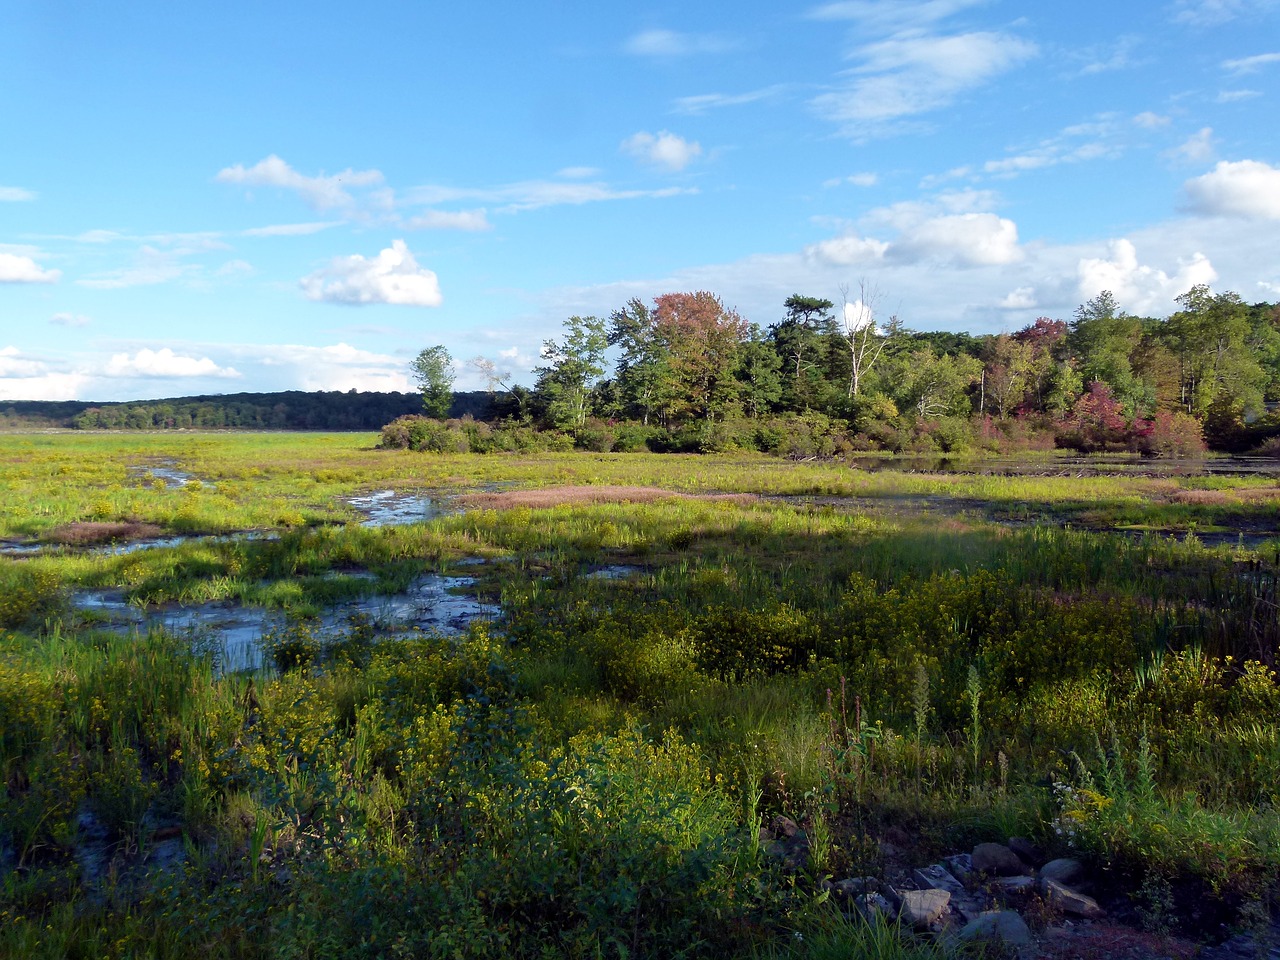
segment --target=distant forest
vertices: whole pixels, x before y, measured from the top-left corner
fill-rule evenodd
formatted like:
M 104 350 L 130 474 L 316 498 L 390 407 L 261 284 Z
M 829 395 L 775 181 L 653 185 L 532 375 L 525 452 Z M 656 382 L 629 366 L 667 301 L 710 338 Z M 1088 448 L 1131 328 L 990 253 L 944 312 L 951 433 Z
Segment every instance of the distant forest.
M 375 431 L 397 417 L 423 411 L 423 401 L 421 393 L 352 392 L 325 391 L 315 392 L 244 393 L 187 397 L 142 401 L 103 403 L 80 401 L 0 401 L 0 429 L 64 428 L 77 429 L 205 429 Z M 449 416 L 486 418 L 493 398 L 484 391 L 454 393 Z

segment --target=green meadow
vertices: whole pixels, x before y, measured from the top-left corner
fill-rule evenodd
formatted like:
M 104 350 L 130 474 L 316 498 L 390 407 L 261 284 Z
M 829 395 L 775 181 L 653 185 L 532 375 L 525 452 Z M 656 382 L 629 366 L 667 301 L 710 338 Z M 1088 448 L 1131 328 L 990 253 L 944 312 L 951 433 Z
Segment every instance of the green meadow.
M 1016 835 L 1087 862 L 1100 894 L 1155 931 L 1194 933 L 1241 928 L 1275 910 L 1280 892 L 1280 483 L 1272 476 L 1165 475 L 1143 467 L 1083 476 L 1044 460 L 1043 475 L 862 471 L 836 461 L 795 463 L 761 455 L 439 454 L 377 449 L 374 434 L 0 434 L 0 539 L 24 547 L 0 559 L 0 954 L 17 957 L 715 957 L 940 956 L 952 949 L 843 916 L 828 899 L 822 880 L 884 875 L 887 837 L 914 863 Z M 450 633 L 421 630 L 386 637 L 370 617 L 322 620 L 323 612 L 355 596 L 395 596 L 424 574 L 459 575 L 501 615 Z M 229 669 L 215 631 L 117 628 L 80 598 L 107 590 L 138 612 L 205 604 L 268 609 L 277 619 L 258 670 Z M 349 499 L 383 490 L 429 499 L 438 512 L 418 523 L 369 527 Z M 791 869 L 764 850 L 758 830 L 779 815 L 796 820 L 811 842 L 808 861 Z M 148 549 L 110 550 L 110 539 L 172 538 Z M 590 495 L 612 486 L 644 490 L 623 498 Z

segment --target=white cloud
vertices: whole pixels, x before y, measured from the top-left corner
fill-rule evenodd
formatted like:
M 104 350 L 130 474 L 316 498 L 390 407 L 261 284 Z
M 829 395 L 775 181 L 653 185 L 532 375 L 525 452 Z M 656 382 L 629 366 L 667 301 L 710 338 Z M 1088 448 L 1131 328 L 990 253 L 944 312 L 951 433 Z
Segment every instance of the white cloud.
M 403 240 L 395 240 L 390 248 L 383 249 L 376 257 L 368 259 L 360 255 L 334 258 L 325 268 L 303 278 L 299 283 L 308 299 L 349 305 L 384 304 L 430 307 L 437 306 L 443 301 L 436 273 L 419 266 Z
M 1079 295 L 1082 301 L 1096 296 L 1104 290 L 1110 290 L 1124 307 L 1141 315 L 1165 309 L 1174 297 L 1199 284 L 1211 284 L 1219 275 L 1206 256 L 1196 251 L 1189 259 L 1180 260 L 1178 270 L 1172 277 L 1163 270 L 1139 264 L 1135 245 L 1128 238 L 1109 242 L 1109 256 L 1101 258 L 1080 258 L 1077 269 Z
M 0 379 L 24 379 L 43 375 L 47 370 L 47 364 L 41 361 L 25 357 L 16 347 L 11 345 L 0 349 Z
M 1011 291 L 999 301 L 999 306 L 1003 309 L 1015 310 L 1024 309 L 1033 309 L 1038 305 L 1034 286 L 1021 286 Z
M 215 275 L 222 278 L 226 278 L 243 277 L 252 275 L 257 272 L 254 267 L 246 261 L 241 259 L 233 259 L 223 264 L 215 271 Z
M 413 389 L 404 358 L 362 350 L 345 343 L 323 346 L 288 344 L 248 345 L 231 348 L 245 364 L 260 364 L 271 369 L 271 381 L 296 384 L 296 389 L 309 390 L 409 391 Z
M 849 331 L 861 330 L 875 322 L 875 313 L 873 304 L 865 303 L 860 299 L 853 302 L 845 301 L 842 310 L 844 328 Z
M 78 285 L 98 289 L 121 289 L 130 287 L 155 285 L 177 279 L 198 269 L 193 265 L 180 263 L 178 257 L 188 251 L 180 250 L 161 250 L 145 244 L 139 250 L 133 266 L 89 276 L 75 281 Z
M 166 347 L 157 351 L 149 348 L 140 349 L 132 356 L 127 353 L 114 354 L 101 370 L 100 375 L 111 378 L 177 378 L 214 377 L 222 379 L 239 379 L 242 375 L 232 367 L 221 367 L 207 356 L 199 358 L 177 354 L 170 348 Z
M 1145 111 L 1134 116 L 1133 119 L 1134 124 L 1145 129 L 1157 129 L 1163 127 L 1168 126 L 1171 121 L 1169 117 L 1157 114 L 1151 111 Z
M 678 57 L 703 54 L 717 54 L 729 52 L 737 48 L 737 42 L 718 36 L 687 34 L 664 29 L 652 29 L 636 34 L 627 40 L 623 48 L 629 54 L 652 57 Z
M 653 190 L 620 190 L 598 182 L 570 182 L 535 180 L 491 187 L 463 188 L 427 184 L 408 191 L 408 202 L 425 206 L 466 201 L 503 205 L 496 211 L 500 213 L 514 213 L 562 205 L 574 205 L 615 200 L 649 198 L 661 198 L 697 192 L 694 188 L 669 187 Z
M 588 166 L 570 166 L 557 171 L 557 176 L 567 179 L 587 179 L 595 177 L 599 175 L 601 171 L 597 168 Z
M 778 84 L 756 90 L 737 94 L 710 93 L 680 97 L 674 101 L 673 111 L 678 114 L 699 115 L 710 110 L 743 105 L 773 99 L 786 91 L 788 85 Z
M 966 213 L 933 218 L 908 231 L 888 252 L 892 257 L 906 260 L 929 259 L 943 260 L 959 266 L 984 266 L 1009 264 L 1022 260 L 1023 252 L 1018 244 L 1017 228 L 1015 222 L 992 213 Z
M 54 283 L 62 276 L 60 270 L 43 268 L 29 256 L 0 252 L 0 283 Z
M 889 2 L 874 0 L 845 0 L 825 4 L 809 11 L 808 17 L 818 20 L 853 20 L 862 23 L 865 27 L 887 31 L 923 27 L 967 8 L 987 2 L 987 0 L 893 0 Z
M 1194 212 L 1205 215 L 1261 220 L 1280 220 L 1280 169 L 1260 161 L 1244 160 L 1238 162 L 1222 161 L 1210 172 L 1187 181 L 1184 187 L 1190 209 Z
M 383 183 L 383 175 L 377 170 L 356 171 L 350 168 L 333 175 L 306 176 L 298 172 L 277 155 L 272 154 L 248 169 L 240 164 L 222 169 L 214 178 L 218 182 L 252 186 L 272 186 L 295 191 L 309 204 L 320 210 L 350 206 L 354 201 L 349 188 L 374 186 Z
M 66 312 L 60 312 L 52 315 L 49 322 L 54 325 L 69 327 L 80 328 L 86 326 L 91 322 L 91 318 L 85 315 Z
M 645 131 L 638 132 L 622 142 L 620 149 L 644 163 L 673 171 L 680 171 L 702 153 L 701 145 L 695 141 L 688 141 L 677 135 L 664 130 L 655 135 Z
M 1091 50 L 1086 53 L 1087 64 L 1079 72 L 1086 76 L 1130 68 L 1138 64 L 1132 54 L 1138 43 L 1137 37 L 1127 36 L 1119 39 L 1108 48 Z
M 24 202 L 36 200 L 38 195 L 32 191 L 16 187 L 0 186 L 0 202 Z
M 1261 68 L 1273 64 L 1280 64 L 1280 52 L 1273 52 L 1241 58 L 1223 61 L 1221 65 L 1223 69 L 1239 74 L 1255 72 Z
M 1005 33 L 974 32 L 948 36 L 906 33 L 860 47 L 853 55 L 860 62 L 848 75 L 852 78 L 842 89 L 821 95 L 810 102 L 820 115 L 841 125 L 843 133 L 858 140 L 883 133 L 889 122 L 943 108 L 966 92 L 978 87 L 1038 55 L 1036 44 Z
M 271 225 L 243 230 L 245 236 L 259 237 L 311 235 L 341 224 L 340 221 L 322 221 Z
M 103 229 L 94 229 L 84 232 L 73 238 L 78 242 L 95 244 L 108 243 L 120 240 L 129 239 L 124 235 L 115 231 Z
M 447 229 L 473 232 L 489 230 L 491 226 L 483 209 L 478 210 L 450 211 L 429 210 L 406 221 L 403 225 L 408 229 Z
M 1276 6 L 1276 0 L 1176 0 L 1174 21 L 1193 26 L 1216 26 L 1241 17 L 1249 17 L 1263 14 Z
M 1261 91 L 1249 89 L 1221 90 L 1216 97 L 1215 102 L 1221 104 L 1238 102 L 1255 98 L 1262 95 Z
M 882 259 L 890 246 L 887 242 L 865 237 L 861 237 L 854 233 L 822 241 L 805 248 L 805 254 L 828 264 L 842 266 L 871 263 Z
M 1166 153 L 1169 158 L 1192 163 L 1199 163 L 1212 159 L 1215 151 L 1212 128 L 1204 127 L 1180 145 Z
M 865 188 L 875 186 L 879 181 L 878 175 L 873 172 L 860 172 L 848 176 L 830 179 L 823 183 L 823 187 L 833 187 L 848 184 Z

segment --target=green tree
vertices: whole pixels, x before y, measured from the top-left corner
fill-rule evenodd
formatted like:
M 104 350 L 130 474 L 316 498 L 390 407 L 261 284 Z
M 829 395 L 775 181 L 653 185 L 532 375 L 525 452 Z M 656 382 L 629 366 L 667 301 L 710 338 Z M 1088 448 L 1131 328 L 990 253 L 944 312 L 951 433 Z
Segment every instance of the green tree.
M 1247 343 L 1251 330 L 1249 310 L 1237 293 L 1230 292 L 1214 295 L 1207 285 L 1198 285 L 1176 299 L 1183 309 L 1171 315 L 1165 325 L 1165 335 L 1170 348 L 1178 360 L 1181 374 L 1181 402 L 1187 411 L 1203 418 L 1223 393 L 1219 406 L 1236 407 L 1248 414 L 1261 410 L 1262 392 L 1268 377 Z
M 831 311 L 833 304 L 830 300 L 793 294 L 784 303 L 786 314 L 783 320 L 770 328 L 770 334 L 776 351 L 784 368 L 786 404 L 793 409 L 807 409 L 816 401 L 822 389 L 822 339 L 831 334 L 833 322 Z
M 747 338 L 741 346 L 736 376 L 740 383 L 740 397 L 743 408 L 750 416 L 757 417 L 766 412 L 782 398 L 783 386 L 780 370 L 782 362 L 773 346 L 764 336 L 758 325 L 752 324 L 749 329 Z
M 669 350 L 669 362 L 678 405 L 688 415 L 710 422 L 722 415 L 730 404 L 737 400 L 741 384 L 735 376 L 741 347 L 748 330 L 747 322 L 733 310 L 726 309 L 717 296 L 705 291 L 693 293 L 672 293 L 655 298 L 656 331 Z
M 1122 311 L 1110 290 L 1105 290 L 1076 309 L 1068 340 L 1068 345 L 1085 382 L 1099 381 L 1109 385 L 1114 395 L 1130 417 L 1140 413 L 1144 402 L 1150 400 L 1147 390 L 1134 373 L 1130 357 L 1141 340 L 1141 320 Z
M 574 316 L 565 321 L 565 335 L 561 340 L 545 340 L 540 354 L 547 365 L 539 368 L 535 390 L 549 423 L 560 429 L 578 430 L 582 428 L 591 412 L 592 391 L 605 372 L 604 356 L 608 343 L 605 321 L 599 318 Z
M 913 409 L 920 420 L 929 420 L 944 416 L 968 414 L 971 408 L 970 390 L 980 377 L 983 365 L 977 358 L 966 355 L 937 354 L 926 346 L 897 357 L 898 364 L 895 400 L 901 410 Z
M 616 369 L 616 391 L 624 416 L 638 418 L 647 426 L 654 415 L 664 416 L 670 407 L 672 379 L 669 351 L 658 331 L 655 316 L 639 298 L 632 298 L 625 308 L 615 311 L 610 318 L 608 344 L 621 350 Z
M 424 409 L 428 416 L 438 419 L 447 418 L 452 403 L 455 374 L 451 355 L 444 345 L 437 345 L 421 351 L 410 366 L 422 396 Z

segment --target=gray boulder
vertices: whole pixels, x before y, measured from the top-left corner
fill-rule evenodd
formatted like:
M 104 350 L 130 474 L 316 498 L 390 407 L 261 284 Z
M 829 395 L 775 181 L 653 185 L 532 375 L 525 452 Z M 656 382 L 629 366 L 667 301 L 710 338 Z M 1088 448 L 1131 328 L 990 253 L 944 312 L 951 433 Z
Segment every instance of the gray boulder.
M 993 843 L 980 843 L 974 849 L 971 855 L 973 871 L 998 876 L 1014 876 L 1022 874 L 1027 870 L 1019 856 L 1003 844 Z
M 1105 912 L 1095 900 L 1068 887 L 1052 879 L 1045 879 L 1040 882 L 1042 892 L 1048 904 L 1068 915 L 1088 919 L 1097 919 L 1105 916 Z
M 1044 852 L 1038 845 L 1028 839 L 1021 837 L 1011 837 L 1007 845 L 1015 854 L 1029 866 L 1037 867 L 1043 864 L 1046 859 Z
M 941 920 L 947 910 L 951 895 L 947 890 L 928 889 L 899 891 L 899 917 L 904 923 L 920 929 L 925 929 Z
M 1050 861 L 1042 866 L 1039 872 L 1041 878 L 1054 881 L 1066 885 L 1071 885 L 1082 879 L 1085 873 L 1084 865 L 1080 861 L 1073 858 L 1059 858 Z
M 941 864 L 935 864 L 930 866 L 914 870 L 912 876 L 916 883 L 922 888 L 944 890 L 953 895 L 957 896 L 964 893 L 964 886 Z
M 1000 911 L 983 914 L 970 922 L 959 932 L 959 938 L 963 941 L 979 941 L 996 942 L 1015 947 L 1024 947 L 1032 944 L 1032 935 L 1030 929 L 1020 915 L 1013 911 Z

